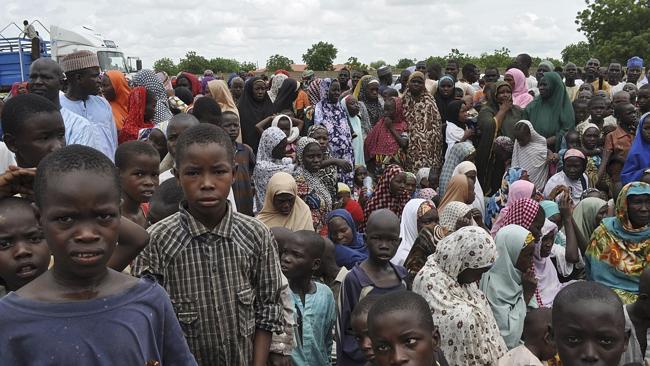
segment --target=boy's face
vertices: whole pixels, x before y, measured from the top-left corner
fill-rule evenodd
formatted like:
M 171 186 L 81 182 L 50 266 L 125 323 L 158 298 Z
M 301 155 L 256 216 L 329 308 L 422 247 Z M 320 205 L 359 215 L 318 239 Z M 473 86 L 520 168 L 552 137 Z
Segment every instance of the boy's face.
M 88 171 L 73 171 L 50 178 L 46 188 L 45 199 L 41 207 L 41 222 L 47 242 L 55 259 L 53 270 L 55 274 L 72 281 L 102 276 L 106 271 L 106 264 L 111 256 L 117 241 L 120 218 L 120 194 L 112 177 Z
M 603 100 L 598 102 L 592 103 L 589 109 L 592 121 L 602 121 L 604 117 L 604 114 L 607 108 L 606 104 Z
M 188 128 L 194 124 L 182 122 L 176 122 L 169 125 L 167 131 L 167 146 L 169 154 L 173 157 L 175 157 L 175 151 L 176 143 L 180 134 Z
M 26 206 L 13 207 L 10 214 L 2 213 L 3 220 L 0 220 L 0 278 L 6 283 L 8 290 L 16 290 L 28 283 L 47 270 L 50 259 L 50 252 L 35 214 L 34 210 Z
M 122 192 L 132 200 L 141 203 L 149 202 L 150 199 L 159 183 L 159 168 L 160 160 L 158 156 L 153 156 L 141 154 L 132 157 L 129 164 L 125 169 L 120 171 L 120 175 Z
M 650 111 L 650 90 L 648 89 L 642 89 L 638 91 L 637 99 L 637 103 L 639 107 L 640 110 L 645 113 L 646 112 Z
M 389 260 L 393 258 L 401 241 L 399 234 L 399 224 L 395 225 L 385 225 L 387 224 L 379 225 L 369 224 L 366 231 L 367 238 L 366 242 L 369 252 L 369 257 L 379 263 L 388 263 Z
M 619 117 L 620 120 L 623 125 L 633 125 L 636 121 L 636 108 L 630 103 L 629 103 L 624 106 L 620 116 Z
M 573 132 L 570 132 L 565 135 L 567 145 L 571 148 L 575 148 L 579 146 L 580 144 L 580 139 L 578 134 Z
M 310 278 L 313 273 L 320 267 L 320 258 L 314 258 L 308 249 L 308 243 L 304 243 L 299 238 L 294 238 L 294 240 L 289 240 L 285 242 L 280 257 L 281 269 L 284 275 L 289 279 L 295 279 Z
M 595 366 L 609 366 L 618 364 L 622 354 L 626 349 L 629 335 L 625 331 L 623 318 L 619 319 L 612 312 L 612 305 L 591 301 L 579 301 L 573 306 L 567 306 L 557 319 L 553 320 L 553 335 L 562 364 L 566 366 L 586 365 Z
M 363 353 L 365 358 L 367 362 L 373 362 L 375 358 L 374 352 L 372 348 L 372 343 L 370 339 L 368 331 L 367 318 L 368 313 L 364 313 L 357 316 L 351 318 L 351 325 L 354 336 L 357 343 L 359 347 Z
M 586 120 L 589 115 L 588 111 L 588 107 L 585 105 L 578 105 L 574 110 L 575 117 L 576 123 L 579 123 Z
M 221 126 L 224 129 L 231 139 L 231 141 L 235 141 L 239 134 L 240 124 L 239 119 L 236 115 L 229 113 L 222 115 L 222 119 Z
M 437 330 L 431 331 L 426 329 L 415 314 L 405 311 L 394 311 L 384 315 L 381 322 L 378 322 L 377 328 L 371 334 L 372 344 L 375 356 L 375 363 L 380 366 L 391 366 L 395 365 L 412 366 L 430 366 L 435 364 L 436 360 L 435 352 L 439 345 L 439 335 Z
M 50 113 L 41 113 L 33 114 L 24 121 L 17 135 L 5 134 L 5 141 L 9 149 L 16 154 L 17 163 L 24 168 L 31 168 L 36 167 L 41 160 L 48 154 L 65 146 L 65 129 L 62 116 L 59 112 L 54 112 Z
M 216 143 L 208 143 L 206 144 L 192 144 L 187 147 L 182 158 L 174 172 L 181 186 L 188 204 L 189 211 L 196 218 L 211 221 L 215 215 L 221 213 L 225 208 L 233 180 L 233 163 L 229 158 L 228 154 L 224 147 Z

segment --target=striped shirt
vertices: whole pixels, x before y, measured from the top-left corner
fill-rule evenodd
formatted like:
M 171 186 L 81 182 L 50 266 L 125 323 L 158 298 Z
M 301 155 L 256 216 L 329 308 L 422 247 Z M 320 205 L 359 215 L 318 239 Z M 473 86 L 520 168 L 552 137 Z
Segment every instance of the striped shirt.
M 137 258 L 131 270 L 135 276 L 153 275 L 168 292 L 191 351 L 200 365 L 252 365 L 253 347 L 253 335 L 256 329 L 277 332 L 281 331 L 282 308 L 280 302 L 281 274 L 275 240 L 269 230 L 258 220 L 232 211 L 229 204 L 227 213 L 216 227 L 210 230 L 195 219 L 186 209 L 187 203 L 182 202 L 179 212 L 161 221 L 149 228 L 150 243 Z

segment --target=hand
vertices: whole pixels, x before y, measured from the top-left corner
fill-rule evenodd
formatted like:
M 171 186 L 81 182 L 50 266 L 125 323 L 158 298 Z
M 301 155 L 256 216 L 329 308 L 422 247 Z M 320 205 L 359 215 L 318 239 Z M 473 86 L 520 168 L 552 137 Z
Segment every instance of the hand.
M 572 210 L 573 202 L 569 194 L 565 194 L 560 201 L 559 206 L 560 213 L 563 220 L 564 219 L 571 218 L 572 216 Z
M 348 172 L 352 170 L 352 166 L 351 163 L 345 160 L 341 159 L 337 159 L 335 163 L 336 166 L 346 172 Z
M 531 265 L 527 271 L 523 273 L 522 278 L 522 285 L 524 293 L 534 293 L 535 290 L 537 286 L 537 281 L 532 264 Z
M 464 132 L 463 141 L 469 139 L 474 136 L 474 130 L 470 128 L 466 127 Z
M 271 366 L 293 366 L 293 364 L 290 356 L 287 356 L 271 352 L 272 353 L 269 353 L 268 365 Z
M 6 172 L 0 176 L 0 198 L 10 197 L 19 194 L 31 196 L 33 195 L 33 185 L 36 172 L 36 168 L 21 168 L 14 166 L 10 166 Z
M 555 200 L 556 197 L 562 193 L 567 193 L 568 195 L 568 189 L 566 186 L 562 185 L 558 185 L 551 191 L 548 198 L 550 199 L 548 200 Z
M 471 218 L 465 217 L 461 217 L 457 219 L 456 226 L 456 231 L 463 227 L 472 226 L 473 223 Z
M 513 105 L 513 101 L 511 100 L 507 100 L 505 101 L 499 105 L 499 112 L 507 112 L 511 109 Z
M 386 129 L 388 129 L 392 128 L 393 124 L 392 118 L 388 116 L 385 116 L 384 119 L 384 125 Z

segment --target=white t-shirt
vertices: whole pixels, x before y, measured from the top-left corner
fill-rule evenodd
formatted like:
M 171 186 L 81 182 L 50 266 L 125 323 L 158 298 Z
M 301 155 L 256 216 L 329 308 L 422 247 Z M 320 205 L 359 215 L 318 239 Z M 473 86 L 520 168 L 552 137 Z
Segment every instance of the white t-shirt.
M 469 84 L 465 82 L 459 81 L 457 81 L 455 85 L 455 87 L 460 88 L 463 90 L 465 95 L 469 95 L 473 97 L 474 97 L 475 91 L 475 89 Z
M 447 121 L 447 126 L 445 130 L 446 137 L 447 149 L 445 153 L 445 159 L 447 159 L 450 151 L 454 144 L 461 141 L 464 136 L 465 131 L 452 122 Z
M 174 176 L 171 171 L 171 169 L 165 171 L 159 175 L 159 184 L 161 184 L 165 181 L 169 179 L 174 178 Z M 237 212 L 237 208 L 232 187 L 231 188 L 228 197 L 228 201 L 230 201 L 233 212 Z
M 10 165 L 17 166 L 13 152 L 11 152 L 3 141 L 0 141 L 0 174 L 4 173 Z

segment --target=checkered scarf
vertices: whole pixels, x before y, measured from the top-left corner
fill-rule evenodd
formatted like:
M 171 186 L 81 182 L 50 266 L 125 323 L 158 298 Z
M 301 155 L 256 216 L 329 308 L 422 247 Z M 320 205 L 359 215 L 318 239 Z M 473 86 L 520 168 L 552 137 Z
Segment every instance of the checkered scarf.
M 513 202 L 505 216 L 504 227 L 511 224 L 518 225 L 524 228 L 529 229 L 540 208 L 539 203 L 534 200 L 529 198 L 525 198 Z
M 401 217 L 402 211 L 409 198 L 408 194 L 406 193 L 399 196 L 393 196 L 390 192 L 390 184 L 393 179 L 404 171 L 397 165 L 389 165 L 386 169 L 383 175 L 379 179 L 373 195 L 366 207 L 365 212 L 366 221 L 369 218 L 370 214 L 376 210 L 383 209 L 389 209 L 395 213 L 399 217 Z

